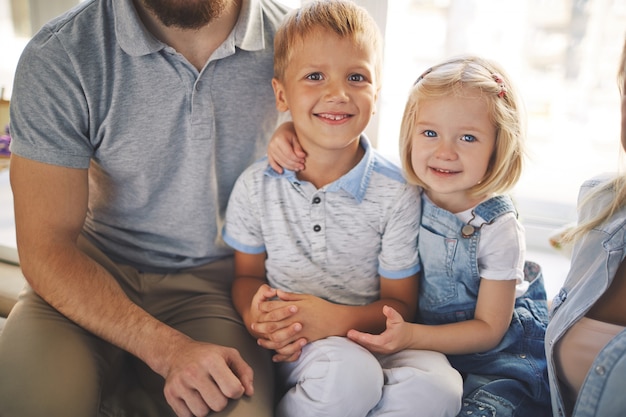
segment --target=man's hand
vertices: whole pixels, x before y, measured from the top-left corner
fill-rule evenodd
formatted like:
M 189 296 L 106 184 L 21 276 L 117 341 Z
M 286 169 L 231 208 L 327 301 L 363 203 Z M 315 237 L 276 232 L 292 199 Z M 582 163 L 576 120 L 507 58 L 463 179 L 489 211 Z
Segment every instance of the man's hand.
M 164 394 L 167 401 L 178 417 L 205 416 L 211 412 L 218 412 L 224 409 L 230 399 L 238 399 L 245 395 L 250 396 L 254 393 L 253 384 L 253 370 L 242 358 L 237 350 L 232 348 L 190 340 L 172 356 L 169 371 L 165 377 L 165 383 Z

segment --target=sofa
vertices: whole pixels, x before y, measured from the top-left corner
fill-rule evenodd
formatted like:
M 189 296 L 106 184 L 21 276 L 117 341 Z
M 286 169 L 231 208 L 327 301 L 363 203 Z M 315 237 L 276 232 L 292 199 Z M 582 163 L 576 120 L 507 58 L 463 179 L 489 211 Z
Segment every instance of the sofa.
M 1 334 L 5 319 L 15 304 L 19 293 L 25 284 L 25 280 L 18 265 L 10 264 L 11 263 L 0 262 L 0 332 Z

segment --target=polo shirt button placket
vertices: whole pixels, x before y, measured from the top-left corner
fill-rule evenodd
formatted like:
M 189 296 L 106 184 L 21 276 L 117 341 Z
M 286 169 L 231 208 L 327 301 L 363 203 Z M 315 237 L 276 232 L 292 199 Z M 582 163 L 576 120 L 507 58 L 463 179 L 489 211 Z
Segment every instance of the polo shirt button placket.
M 326 262 L 327 251 L 325 221 L 325 211 L 326 207 L 325 200 L 325 194 L 324 190 L 317 190 L 309 197 L 310 217 L 309 216 L 310 223 L 309 225 L 310 229 L 311 257 L 314 262 Z
M 312 204 L 316 206 L 320 204 L 321 202 L 321 197 L 320 197 L 316 195 L 312 200 Z M 315 232 L 319 232 L 321 231 L 321 227 L 319 224 L 315 224 L 313 227 L 313 231 Z

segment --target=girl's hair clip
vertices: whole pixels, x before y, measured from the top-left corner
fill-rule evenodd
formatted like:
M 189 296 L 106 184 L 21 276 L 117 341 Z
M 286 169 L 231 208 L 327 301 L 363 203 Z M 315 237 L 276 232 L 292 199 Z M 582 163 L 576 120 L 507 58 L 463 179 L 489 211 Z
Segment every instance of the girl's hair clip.
M 425 76 L 431 72 L 432 72 L 433 68 L 429 68 L 424 72 L 420 75 L 414 83 L 413 85 L 415 85 L 419 83 Z
M 502 78 L 497 74 L 493 74 L 492 76 L 495 82 L 499 85 L 500 89 L 501 90 L 497 93 L 498 97 L 502 98 L 506 95 L 507 91 L 507 89 Z

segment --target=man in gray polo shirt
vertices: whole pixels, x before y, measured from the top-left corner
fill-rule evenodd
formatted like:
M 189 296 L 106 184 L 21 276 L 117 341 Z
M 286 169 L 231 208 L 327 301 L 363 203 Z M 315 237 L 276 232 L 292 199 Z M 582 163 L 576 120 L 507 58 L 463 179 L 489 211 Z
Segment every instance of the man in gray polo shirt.
M 12 149 L 11 178 L 14 195 L 19 256 L 23 273 L 30 284 L 8 320 L 0 342 L 0 416 L 74 416 L 117 415 L 192 416 L 227 409 L 231 416 L 272 416 L 273 385 L 270 359 L 248 334 L 231 304 L 229 295 L 233 251 L 223 243 L 219 232 L 230 191 L 240 172 L 263 153 L 278 121 L 271 84 L 274 31 L 287 10 L 270 0 L 175 1 L 137 0 L 88 0 L 43 27 L 25 49 L 17 69 L 11 107 Z M 118 410 L 130 401 L 142 410 Z

